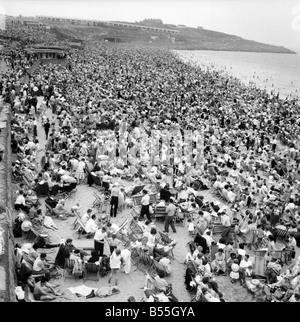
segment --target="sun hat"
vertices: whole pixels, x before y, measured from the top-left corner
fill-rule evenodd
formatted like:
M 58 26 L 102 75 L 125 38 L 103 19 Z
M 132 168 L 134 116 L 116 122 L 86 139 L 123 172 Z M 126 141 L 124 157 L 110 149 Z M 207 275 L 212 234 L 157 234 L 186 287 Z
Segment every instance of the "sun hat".
M 233 272 L 238 272 L 239 270 L 239 265 L 237 264 L 232 264 L 231 269 Z
M 191 281 L 190 284 L 191 287 L 195 287 L 196 285 L 195 281 Z
M 258 286 L 260 283 L 261 282 L 257 279 L 252 279 L 251 282 L 253 285 Z
M 200 284 L 201 282 L 201 277 L 198 275 L 197 275 L 194 280 L 196 283 Z
M 31 231 L 30 230 L 32 226 L 32 223 L 30 221 L 26 220 L 21 224 L 21 229 L 25 232 Z
M 29 250 L 25 248 L 26 249 L 22 249 L 22 252 L 27 254 L 28 255 L 29 254 Z

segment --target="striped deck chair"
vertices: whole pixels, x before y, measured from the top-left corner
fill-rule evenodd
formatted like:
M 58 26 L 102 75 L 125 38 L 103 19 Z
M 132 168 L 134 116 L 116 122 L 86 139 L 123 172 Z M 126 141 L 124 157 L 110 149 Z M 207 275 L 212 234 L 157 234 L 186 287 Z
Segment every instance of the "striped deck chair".
M 284 239 L 285 239 L 288 234 L 289 234 L 288 230 L 279 229 L 275 228 L 275 234 L 277 239 L 278 237 Z
M 149 253 L 145 253 L 142 249 L 140 256 L 139 262 L 136 269 L 138 269 L 146 273 L 146 272 L 150 272 L 148 273 L 153 274 L 155 271 L 156 273 L 156 268 L 154 264 L 154 260 L 150 255 Z M 146 268 L 141 268 L 143 266 Z
M 103 195 L 99 195 L 97 192 L 93 191 L 93 195 L 95 199 L 94 200 L 92 206 L 94 208 L 96 208 L 101 209 L 104 203 L 104 197 Z
M 81 217 L 80 219 L 78 215 L 77 220 L 77 222 L 79 226 L 76 231 L 77 231 L 78 235 L 78 239 L 80 239 L 81 235 L 87 234 L 85 228 L 85 226 L 81 220 Z
M 165 277 L 166 275 L 167 277 L 168 273 L 165 267 L 157 261 L 154 258 L 153 263 L 153 264 L 155 268 L 157 273 L 159 274 L 159 272 L 163 272 Z
M 126 241 L 126 237 L 127 233 L 125 231 L 126 226 L 127 226 L 129 221 L 127 217 L 124 222 L 120 225 L 118 230 L 117 230 L 115 234 L 116 234 L 117 238 L 121 239 L 125 241 Z
M 134 233 L 132 232 L 131 232 L 127 234 L 125 243 L 124 244 L 124 248 L 130 247 L 131 242 L 133 242 L 133 243 L 137 241 L 138 239 Z
M 140 255 L 142 251 L 140 248 L 132 248 L 131 253 L 131 259 L 132 263 L 136 266 L 138 265 L 140 259 Z
M 138 224 L 137 220 L 133 218 L 132 219 L 129 224 L 129 229 L 130 229 L 132 234 L 133 234 L 137 239 L 139 235 L 143 236 L 143 230 Z
M 166 246 L 173 242 L 173 240 L 171 239 L 167 233 L 159 232 L 160 238 L 161 245 L 162 244 Z M 173 260 L 175 258 L 174 255 L 172 247 L 169 252 L 170 252 L 170 256 Z

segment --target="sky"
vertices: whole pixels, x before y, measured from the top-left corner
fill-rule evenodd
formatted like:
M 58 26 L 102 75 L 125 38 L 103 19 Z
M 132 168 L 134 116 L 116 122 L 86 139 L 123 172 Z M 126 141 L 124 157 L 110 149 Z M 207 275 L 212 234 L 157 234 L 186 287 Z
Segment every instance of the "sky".
M 293 49 L 300 49 L 300 0 L 0 0 L 0 14 L 31 16 L 39 15 L 91 19 L 106 21 L 122 21 L 131 22 L 140 21 L 146 18 L 157 18 L 162 19 L 164 23 L 181 24 L 191 27 L 201 26 L 207 29 L 233 34 L 251 40 L 282 46 Z

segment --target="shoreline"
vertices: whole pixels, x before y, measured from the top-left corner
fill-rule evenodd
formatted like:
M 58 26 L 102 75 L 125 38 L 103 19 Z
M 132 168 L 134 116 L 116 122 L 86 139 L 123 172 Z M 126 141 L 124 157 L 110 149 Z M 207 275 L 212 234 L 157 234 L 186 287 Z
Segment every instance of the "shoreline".
M 284 88 L 277 88 L 277 86 L 273 88 L 268 85 L 268 88 L 263 80 L 254 82 L 250 81 L 252 75 L 238 75 L 238 71 L 232 71 L 232 67 L 230 65 L 235 62 L 223 62 L 221 63 L 216 60 L 220 57 L 216 57 L 188 57 L 187 55 L 192 52 L 204 52 L 205 54 L 211 51 L 214 52 L 224 52 L 228 53 L 230 51 L 206 50 L 187 50 L 171 50 L 172 54 L 173 52 L 177 58 L 181 59 L 184 63 L 188 64 L 193 67 L 196 65 L 197 67 L 209 69 L 212 71 L 218 71 L 223 75 L 227 77 L 232 77 L 238 80 L 247 87 L 254 87 L 262 91 L 266 90 L 266 91 L 269 96 L 272 95 L 272 91 L 275 91 L 275 97 L 277 92 L 281 92 Z M 279 96 L 280 99 L 284 101 L 300 100 L 300 93 L 296 95 L 294 91 L 289 93 L 281 93 Z M 252 52 L 234 51 L 234 53 L 273 54 L 285 54 L 283 53 L 272 53 Z M 254 75 L 256 72 L 254 69 Z

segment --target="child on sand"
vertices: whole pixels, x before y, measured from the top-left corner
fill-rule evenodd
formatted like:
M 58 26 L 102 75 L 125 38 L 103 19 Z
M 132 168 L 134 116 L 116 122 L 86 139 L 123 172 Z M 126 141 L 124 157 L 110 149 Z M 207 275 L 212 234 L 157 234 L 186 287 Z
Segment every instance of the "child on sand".
M 190 236 L 194 236 L 195 234 L 195 226 L 191 218 L 190 218 L 187 220 L 188 224 L 188 232 Z

